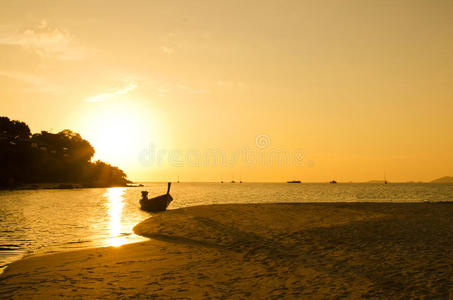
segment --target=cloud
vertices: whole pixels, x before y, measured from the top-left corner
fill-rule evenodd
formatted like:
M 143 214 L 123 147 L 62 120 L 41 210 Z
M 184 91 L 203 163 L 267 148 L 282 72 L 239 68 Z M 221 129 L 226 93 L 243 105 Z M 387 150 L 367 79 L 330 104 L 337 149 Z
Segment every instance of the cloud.
M 7 77 L 12 79 L 26 82 L 34 85 L 38 85 L 43 84 L 43 80 L 40 78 L 36 76 L 24 73 L 14 72 L 0 71 L 0 76 Z
M 219 80 L 215 83 L 219 86 L 226 87 L 235 87 L 233 86 L 240 87 L 244 87 L 245 85 L 244 83 L 240 82 L 227 81 L 221 80 Z
M 89 102 L 102 102 L 113 98 L 120 95 L 124 95 L 127 94 L 135 89 L 136 89 L 137 85 L 138 84 L 132 83 L 127 85 L 126 86 L 109 93 L 104 93 L 91 97 L 85 99 L 84 101 Z
M 26 92 L 33 92 L 33 93 L 37 92 L 57 94 L 62 92 L 61 87 L 51 83 L 39 76 L 34 75 L 25 73 L 8 71 L 4 71 L 0 70 L 0 77 L 6 77 L 10 79 L 20 81 L 28 84 L 28 88 L 21 88 L 21 91 Z
M 193 87 L 183 83 L 173 83 L 161 81 L 146 80 L 142 80 L 140 85 L 145 89 L 147 94 L 151 96 L 159 97 L 176 96 L 182 96 L 200 94 L 206 94 L 210 93 L 210 90 Z
M 233 83 L 231 81 L 227 81 L 219 80 L 217 81 L 217 85 L 222 86 L 231 86 Z
M 197 88 L 182 84 L 180 84 L 172 87 L 172 91 L 173 90 L 176 92 L 182 92 L 185 94 L 206 94 L 210 92 L 208 89 L 203 89 Z
M 46 20 L 42 20 L 39 26 L 11 34 L 2 34 L 0 37 L 0 44 L 21 46 L 25 49 L 33 51 L 38 55 L 45 58 L 53 58 L 61 60 L 78 60 L 83 58 L 86 56 L 86 52 L 75 40 L 72 34 L 70 34 L 67 30 L 60 28 L 49 26 Z
M 178 51 L 181 47 L 181 43 L 180 39 L 178 39 L 174 32 L 170 32 L 160 37 L 161 42 L 160 51 L 167 55 L 171 55 Z
M 172 54 L 175 50 L 175 48 L 165 46 L 161 46 L 160 48 L 163 53 L 168 54 Z

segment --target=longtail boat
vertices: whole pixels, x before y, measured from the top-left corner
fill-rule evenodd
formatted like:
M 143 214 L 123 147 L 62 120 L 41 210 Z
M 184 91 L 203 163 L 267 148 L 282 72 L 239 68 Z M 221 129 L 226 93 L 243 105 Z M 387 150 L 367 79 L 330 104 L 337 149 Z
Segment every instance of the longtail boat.
M 165 211 L 170 203 L 173 199 L 170 193 L 171 182 L 169 182 L 168 185 L 167 193 L 163 195 L 148 199 L 148 192 L 146 191 L 142 191 L 142 199 L 140 199 L 140 201 L 141 209 L 147 211 L 152 212 Z

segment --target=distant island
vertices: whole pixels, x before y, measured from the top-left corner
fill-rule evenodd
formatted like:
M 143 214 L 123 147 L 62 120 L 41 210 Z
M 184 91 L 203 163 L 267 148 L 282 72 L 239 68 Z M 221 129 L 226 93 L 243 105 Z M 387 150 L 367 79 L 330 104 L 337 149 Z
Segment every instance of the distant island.
M 290 181 L 287 181 L 287 183 L 301 183 L 301 181 L 299 180 L 294 180 Z
M 453 183 L 453 177 L 449 176 L 443 176 L 445 177 L 441 177 L 436 179 L 430 182 L 433 183 Z
M 69 130 L 64 130 L 58 133 L 50 133 L 46 131 L 39 133 L 32 134 L 28 125 L 22 121 L 11 120 L 7 117 L 0 117 L 0 171 L 0 189 L 14 189 L 23 187 L 30 188 L 39 188 L 43 187 L 52 188 L 97 187 L 124 186 L 132 182 L 127 179 L 127 175 L 119 168 L 98 160 L 94 162 L 90 161 L 96 151 L 89 142 L 83 139 L 79 134 Z

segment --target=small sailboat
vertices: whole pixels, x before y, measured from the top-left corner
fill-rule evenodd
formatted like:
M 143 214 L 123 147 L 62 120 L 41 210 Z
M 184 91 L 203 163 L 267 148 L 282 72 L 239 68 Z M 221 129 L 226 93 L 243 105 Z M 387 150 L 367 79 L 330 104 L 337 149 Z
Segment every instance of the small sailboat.
M 169 182 L 168 185 L 167 193 L 163 195 L 148 199 L 148 192 L 146 191 L 142 191 L 142 199 L 140 199 L 141 210 L 142 209 L 143 210 L 152 212 L 165 211 L 170 203 L 173 199 L 171 195 L 169 194 L 171 185 L 171 182 Z

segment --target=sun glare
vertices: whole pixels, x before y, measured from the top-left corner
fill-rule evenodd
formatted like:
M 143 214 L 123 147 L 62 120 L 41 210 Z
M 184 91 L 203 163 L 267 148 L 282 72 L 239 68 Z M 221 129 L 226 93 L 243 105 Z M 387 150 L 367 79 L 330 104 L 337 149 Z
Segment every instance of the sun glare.
M 104 196 L 107 198 L 108 213 L 110 218 L 110 224 L 109 222 L 110 230 L 110 238 L 107 242 L 108 245 L 117 247 L 122 245 L 127 242 L 126 236 L 122 236 L 121 228 L 122 229 L 121 223 L 122 213 L 123 208 L 124 204 L 123 200 L 124 188 L 109 188 Z
M 147 127 L 145 121 L 144 113 L 136 107 L 126 105 L 114 104 L 103 104 L 96 109 L 90 116 L 86 122 L 88 127 L 85 135 L 88 140 L 96 150 L 94 160 L 100 159 L 117 165 L 129 159 L 136 154 L 138 150 L 144 147 L 147 136 Z

